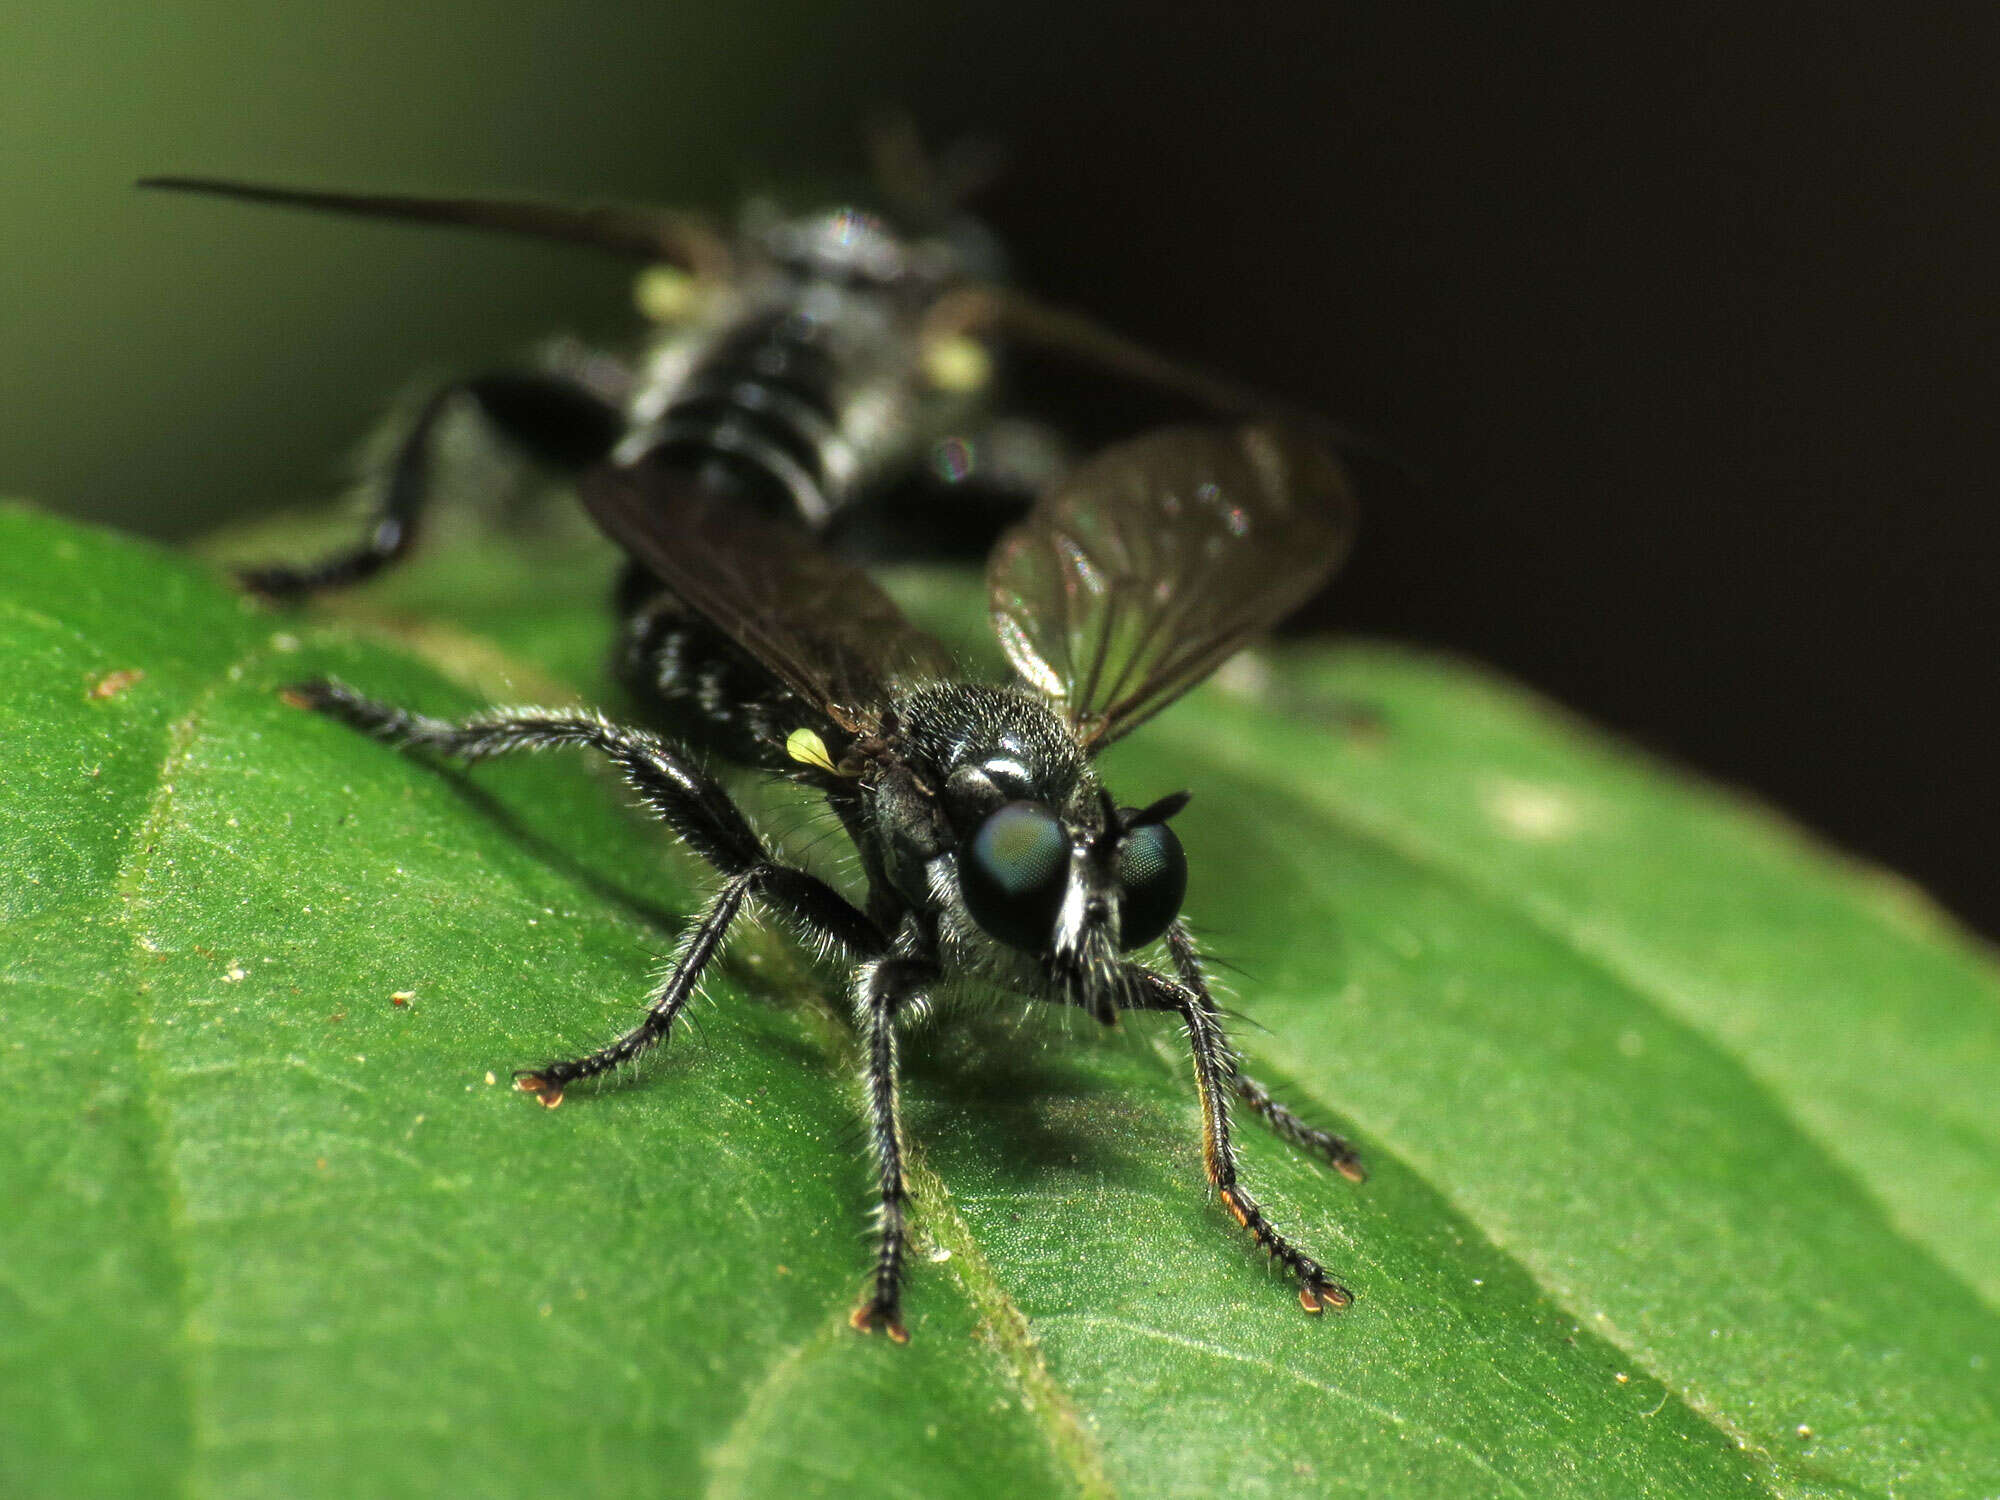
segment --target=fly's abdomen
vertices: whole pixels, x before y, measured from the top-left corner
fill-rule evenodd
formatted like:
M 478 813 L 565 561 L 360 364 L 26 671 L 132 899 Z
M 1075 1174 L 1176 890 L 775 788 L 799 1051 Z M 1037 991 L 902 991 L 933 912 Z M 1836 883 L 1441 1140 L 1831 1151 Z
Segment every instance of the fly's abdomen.
M 689 745 L 741 765 L 777 771 L 796 770 L 783 748 L 791 731 L 814 720 L 791 691 L 769 671 L 666 592 L 655 592 L 643 606 L 630 613 L 615 661 L 616 676 L 659 726 Z
M 814 527 L 823 524 L 842 503 L 853 466 L 838 414 L 840 365 L 826 324 L 789 310 L 761 315 L 724 335 L 691 371 L 665 407 L 653 429 L 649 458 L 700 470 L 713 467 L 727 472 L 735 486 L 763 493 Z

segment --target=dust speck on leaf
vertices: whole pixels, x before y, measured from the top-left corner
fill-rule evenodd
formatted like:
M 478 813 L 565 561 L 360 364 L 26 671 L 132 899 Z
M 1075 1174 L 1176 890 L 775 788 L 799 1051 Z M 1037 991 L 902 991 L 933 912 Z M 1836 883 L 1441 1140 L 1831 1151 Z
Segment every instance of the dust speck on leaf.
M 129 668 L 111 671 L 100 678 L 89 688 L 88 697 L 94 700 L 107 700 L 117 696 L 143 679 L 146 674 L 142 669 Z

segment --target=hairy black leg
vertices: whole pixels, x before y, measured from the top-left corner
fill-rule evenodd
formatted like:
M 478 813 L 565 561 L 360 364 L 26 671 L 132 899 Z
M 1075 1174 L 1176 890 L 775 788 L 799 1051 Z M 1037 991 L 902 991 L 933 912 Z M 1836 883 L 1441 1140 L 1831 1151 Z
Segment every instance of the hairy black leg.
M 1366 1181 L 1367 1171 L 1353 1145 L 1343 1137 L 1311 1125 L 1273 1099 L 1265 1086 L 1239 1070 L 1234 1073 L 1233 1086 L 1236 1095 L 1275 1133 L 1289 1142 L 1320 1157 L 1349 1180 L 1358 1183 Z
M 778 863 L 721 785 L 669 743 L 644 730 L 618 726 L 587 710 L 515 709 L 475 716 L 461 723 L 420 715 L 367 698 L 338 681 L 318 680 L 286 688 L 287 700 L 324 713 L 388 743 L 474 761 L 505 754 L 573 746 L 595 749 L 615 763 L 644 802 L 703 858 L 726 877 L 749 876 L 748 894 L 858 958 L 880 957 L 888 946 L 879 928 L 829 885 L 806 872 Z
M 1273 1225 L 1254 1198 L 1241 1183 L 1231 1132 L 1229 1098 L 1236 1075 L 1234 1057 L 1213 1002 L 1203 989 L 1185 985 L 1135 965 L 1127 967 L 1128 992 L 1135 1008 L 1173 1011 L 1180 1014 L 1187 1028 L 1203 1122 L 1203 1155 L 1205 1168 L 1225 1207 L 1265 1252 L 1297 1278 L 1301 1306 L 1310 1314 L 1351 1304 L 1353 1294 Z
M 1229 1057 L 1234 1092 L 1271 1130 L 1285 1140 L 1322 1158 L 1350 1181 L 1366 1181 L 1366 1170 L 1354 1146 L 1342 1136 L 1310 1125 L 1273 1098 L 1266 1087 L 1240 1070 L 1240 1063 L 1232 1050 Z M 1169 926 L 1167 938 L 1176 971 L 1184 985 L 1198 994 L 1207 995 L 1206 980 L 1198 952 L 1184 922 L 1176 921 Z
M 388 743 L 476 761 L 514 752 L 576 746 L 595 749 L 613 761 L 646 804 L 700 855 L 728 879 L 693 930 L 670 976 L 655 995 L 643 1024 L 597 1053 L 522 1074 L 518 1085 L 551 1107 L 560 1102 L 565 1083 L 600 1074 L 664 1038 L 746 898 L 760 901 L 812 934 L 860 959 L 880 957 L 888 947 L 879 927 L 818 877 L 777 862 L 721 785 L 689 762 L 681 752 L 649 732 L 617 726 L 588 711 L 531 709 L 500 711 L 455 724 L 368 699 L 337 681 L 317 680 L 286 689 L 289 701 L 327 714 Z
M 634 1059 L 667 1038 L 677 1017 L 694 995 L 703 969 L 717 953 L 753 882 L 747 873 L 731 879 L 714 897 L 683 943 L 669 973 L 651 997 L 644 1020 L 612 1043 L 578 1059 L 556 1062 L 515 1074 L 517 1089 L 535 1095 L 543 1106 L 553 1109 L 562 1102 L 567 1084 L 598 1076 Z
M 495 429 L 550 467 L 576 473 L 604 459 L 623 432 L 623 418 L 617 408 L 576 382 L 559 376 L 528 373 L 498 373 L 455 383 L 435 393 L 425 403 L 393 459 L 369 534 L 358 546 L 299 567 L 276 565 L 246 569 L 239 575 L 246 588 L 273 598 L 296 598 L 318 590 L 361 582 L 406 553 L 413 543 L 420 515 L 431 493 L 431 457 L 438 426 L 460 399 L 470 399 Z
M 849 1321 L 860 1332 L 882 1329 L 897 1343 L 907 1342 L 908 1334 L 900 1319 L 900 1294 L 907 1243 L 907 1193 L 903 1171 L 903 1145 L 899 1117 L 898 1052 L 895 1028 L 900 1012 L 936 974 L 935 965 L 925 960 L 896 958 L 862 966 L 858 976 L 856 1007 L 864 1054 L 863 1079 L 872 1151 L 878 1168 L 878 1247 L 868 1295 Z

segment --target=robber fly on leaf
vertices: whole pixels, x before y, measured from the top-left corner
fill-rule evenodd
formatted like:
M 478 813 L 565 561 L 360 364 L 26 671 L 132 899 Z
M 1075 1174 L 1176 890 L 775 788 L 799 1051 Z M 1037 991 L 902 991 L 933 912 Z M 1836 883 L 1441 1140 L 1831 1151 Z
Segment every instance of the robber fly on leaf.
M 1004 686 L 968 680 L 937 642 L 913 628 L 871 580 L 790 520 L 772 520 L 666 462 L 597 467 L 581 481 L 587 509 L 653 584 L 626 642 L 627 679 L 678 710 L 689 743 L 816 789 L 857 850 L 867 892 L 859 905 L 773 849 L 683 743 L 575 710 L 507 709 L 455 723 L 411 713 L 329 680 L 295 686 L 288 696 L 393 745 L 468 760 L 575 745 L 609 757 L 645 804 L 721 876 L 637 1026 L 596 1052 L 518 1073 L 516 1087 L 554 1108 L 572 1086 L 630 1062 L 668 1037 L 738 917 L 756 907 L 848 965 L 879 1198 L 877 1255 L 854 1325 L 901 1341 L 907 1198 L 898 1097 L 898 1030 L 944 996 L 1017 995 L 1080 1011 L 1108 1025 L 1126 1011 L 1172 1014 L 1191 1044 L 1206 1172 L 1229 1213 L 1293 1279 L 1308 1313 L 1349 1304 L 1351 1293 L 1271 1221 L 1242 1181 L 1231 1135 L 1231 1099 L 1357 1182 L 1363 1173 L 1349 1143 L 1297 1119 L 1240 1069 L 1180 909 L 1189 871 L 1171 822 L 1189 798 L 1176 791 L 1128 806 L 1099 781 L 1096 756 L 1184 693 L 1317 589 L 1344 556 L 1354 519 L 1345 471 L 1316 443 L 1287 427 L 1166 428 L 1104 451 L 1054 489 L 992 552 L 987 575 L 993 628 L 1019 679 Z
M 732 232 L 697 214 L 644 208 L 329 192 L 198 177 L 147 177 L 142 187 L 372 218 L 500 232 L 593 247 L 642 263 L 638 299 L 656 326 L 650 345 L 635 362 L 595 354 L 542 370 L 499 371 L 450 383 L 423 401 L 383 476 L 369 533 L 358 545 L 309 565 L 254 567 L 241 576 L 253 592 L 285 599 L 364 580 L 408 553 L 436 484 L 431 467 L 443 422 L 468 405 L 525 454 L 572 478 L 602 465 L 657 459 L 700 470 L 703 484 L 827 534 L 883 505 L 901 510 L 872 531 L 907 550 L 913 542 L 976 555 L 1059 474 L 1065 454 L 1061 434 L 1002 408 L 995 356 L 1008 350 L 1040 350 L 1216 412 L 1240 417 L 1283 412 L 1302 422 L 1316 420 L 1231 381 L 1175 362 L 1084 318 L 1001 284 L 1001 257 L 991 236 L 959 207 L 975 174 L 932 165 L 908 131 L 889 128 L 871 138 L 884 195 L 898 208 L 898 222 L 844 203 L 789 217 L 754 199 Z M 1321 425 L 1337 447 L 1347 436 Z

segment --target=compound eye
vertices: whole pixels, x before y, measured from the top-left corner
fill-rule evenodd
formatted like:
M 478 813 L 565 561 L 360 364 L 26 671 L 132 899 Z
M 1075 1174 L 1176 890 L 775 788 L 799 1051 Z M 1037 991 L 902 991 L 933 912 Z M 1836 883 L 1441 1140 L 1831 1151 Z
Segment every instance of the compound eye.
M 1004 805 L 986 817 L 959 860 L 960 885 L 968 912 L 986 933 L 1006 944 L 1032 953 L 1048 950 L 1066 887 L 1070 857 L 1070 839 L 1058 819 L 1042 804 L 1018 800 Z
M 1114 870 L 1121 892 L 1121 943 L 1128 949 L 1150 944 L 1163 934 L 1179 912 L 1187 884 L 1187 864 L 1179 839 L 1163 821 L 1134 827 L 1119 843 Z

